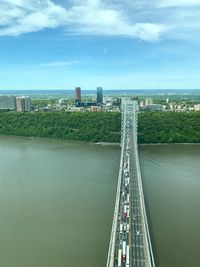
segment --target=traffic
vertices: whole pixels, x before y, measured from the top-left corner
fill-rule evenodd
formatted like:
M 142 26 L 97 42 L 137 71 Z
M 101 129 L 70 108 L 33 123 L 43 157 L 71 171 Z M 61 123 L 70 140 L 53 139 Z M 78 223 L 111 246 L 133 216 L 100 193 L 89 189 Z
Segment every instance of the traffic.
M 129 101 L 123 105 L 122 116 L 122 126 L 121 143 L 122 149 L 118 184 L 113 222 L 107 265 L 107 267 L 155 267 L 147 221 L 144 200 L 138 156 L 137 137 L 137 105 L 135 101 Z

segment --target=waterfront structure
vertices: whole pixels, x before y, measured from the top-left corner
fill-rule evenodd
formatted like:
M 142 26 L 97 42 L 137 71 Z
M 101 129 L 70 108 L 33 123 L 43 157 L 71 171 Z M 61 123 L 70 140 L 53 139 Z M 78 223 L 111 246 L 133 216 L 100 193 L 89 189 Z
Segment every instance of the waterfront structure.
M 1 95 L 0 98 L 0 109 L 3 110 L 15 110 L 16 108 L 16 97 L 14 96 L 5 95 Z
M 81 88 L 80 87 L 76 87 L 75 90 L 75 105 L 76 107 L 80 107 L 81 105 Z
M 22 97 L 16 97 L 16 101 L 17 111 L 22 112 L 27 112 L 31 111 L 31 101 L 30 97 L 20 96 Z
M 103 104 L 103 88 L 101 87 L 97 87 L 97 96 L 96 103 L 97 101 L 97 106 L 102 106 Z
M 141 176 L 137 143 L 137 125 L 138 120 L 137 116 L 138 106 L 137 101 L 129 100 L 125 100 L 122 104 L 121 151 L 121 157 L 118 181 L 117 191 L 111 235 L 107 263 L 107 267 L 155 267 L 154 259 L 149 231 L 144 199 Z

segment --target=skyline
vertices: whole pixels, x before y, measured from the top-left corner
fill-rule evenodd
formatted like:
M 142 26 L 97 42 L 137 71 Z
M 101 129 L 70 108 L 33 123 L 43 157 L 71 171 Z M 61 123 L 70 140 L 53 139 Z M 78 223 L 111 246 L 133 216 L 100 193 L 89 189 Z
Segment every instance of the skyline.
M 0 54 L 1 58 L 0 67 L 0 90 L 51 89 L 71 89 L 80 85 L 82 89 L 93 89 L 101 85 L 105 89 L 200 89 L 200 79 L 198 75 L 200 68 L 200 57 L 199 53 L 200 33 L 199 27 L 200 23 L 200 0 L 183 1 L 177 0 L 162 0 L 158 1 L 152 0 L 151 4 L 146 0 L 134 1 L 124 0 L 122 5 L 119 0 L 102 1 L 98 0 L 87 0 L 83 3 L 79 0 L 66 0 L 54 1 L 46 0 L 40 1 L 26 0 L 0 0 L 1 7 L 0 32 Z

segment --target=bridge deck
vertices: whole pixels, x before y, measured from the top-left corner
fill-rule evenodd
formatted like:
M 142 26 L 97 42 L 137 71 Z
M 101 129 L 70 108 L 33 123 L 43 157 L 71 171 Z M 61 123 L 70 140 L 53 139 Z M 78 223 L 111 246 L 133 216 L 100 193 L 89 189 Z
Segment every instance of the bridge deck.
M 137 101 L 126 101 L 123 103 L 122 116 L 122 137 L 121 146 L 122 146 L 120 167 L 115 209 L 108 256 L 107 267 L 155 267 L 151 244 L 145 208 L 141 177 L 138 155 L 137 142 Z

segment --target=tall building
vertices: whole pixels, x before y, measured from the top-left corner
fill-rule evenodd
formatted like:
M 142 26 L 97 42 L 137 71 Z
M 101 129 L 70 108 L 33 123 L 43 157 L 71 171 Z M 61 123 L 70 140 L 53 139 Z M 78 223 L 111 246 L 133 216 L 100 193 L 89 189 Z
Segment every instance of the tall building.
M 97 87 L 97 96 L 96 103 L 97 101 L 97 106 L 102 106 L 103 104 L 103 91 L 102 87 Z
M 153 99 L 149 98 L 145 99 L 145 106 L 150 105 L 154 104 L 153 103 Z
M 75 90 L 75 99 L 81 101 L 81 88 L 80 87 L 76 87 Z
M 17 111 L 22 112 L 31 111 L 31 101 L 30 97 L 27 97 L 23 96 L 21 97 L 16 97 L 16 101 Z
M 5 110 L 15 110 L 16 108 L 16 97 L 14 96 L 1 95 L 0 98 L 0 109 Z
M 76 87 L 75 90 L 75 105 L 76 107 L 80 107 L 81 105 L 81 88 L 80 87 Z

